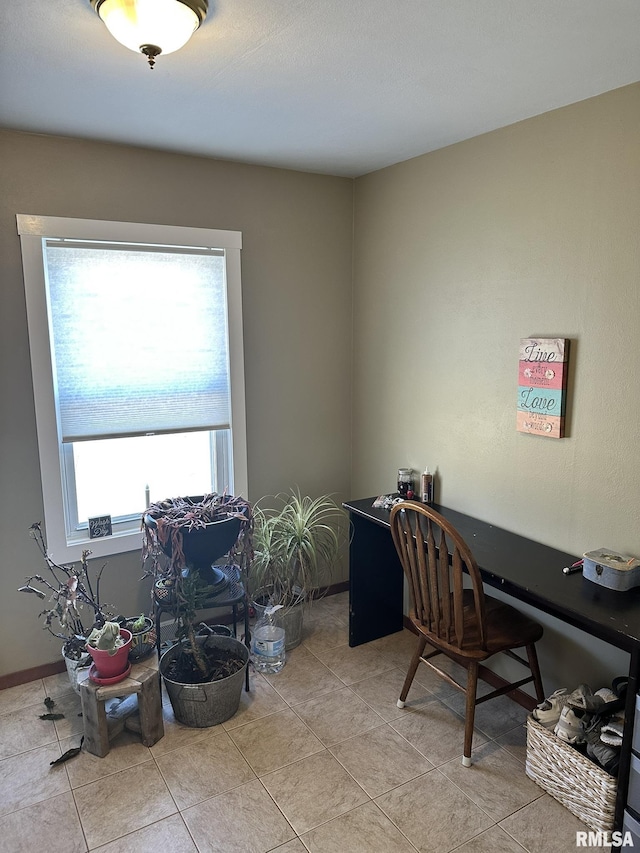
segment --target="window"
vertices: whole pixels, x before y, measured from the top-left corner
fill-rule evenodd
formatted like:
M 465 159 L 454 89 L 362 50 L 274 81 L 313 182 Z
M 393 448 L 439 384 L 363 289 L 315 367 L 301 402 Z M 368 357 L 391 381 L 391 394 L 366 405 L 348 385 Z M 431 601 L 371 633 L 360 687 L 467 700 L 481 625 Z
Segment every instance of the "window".
M 241 233 L 228 231 L 18 215 L 18 230 L 21 240 L 47 538 L 50 550 L 58 561 L 76 560 L 87 546 L 97 556 L 140 548 L 140 516 L 150 500 L 215 491 L 246 495 L 247 488 L 240 266 Z M 105 515 L 112 516 L 112 535 L 90 540 L 88 519 Z

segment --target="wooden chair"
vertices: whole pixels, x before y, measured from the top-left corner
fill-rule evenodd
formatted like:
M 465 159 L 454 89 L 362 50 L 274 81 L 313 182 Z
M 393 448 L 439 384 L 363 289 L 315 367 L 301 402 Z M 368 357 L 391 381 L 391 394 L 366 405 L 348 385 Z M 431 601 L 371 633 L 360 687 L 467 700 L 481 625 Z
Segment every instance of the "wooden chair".
M 418 642 L 397 705 L 403 708 L 419 663 L 423 662 L 448 682 L 466 694 L 466 702 L 463 765 L 470 766 L 475 710 L 475 706 L 533 681 L 538 702 L 545 700 L 535 645 L 544 632 L 542 626 L 510 606 L 485 595 L 478 566 L 468 546 L 453 526 L 442 516 L 430 507 L 414 502 L 403 502 L 392 508 L 390 519 L 392 536 L 408 582 L 410 597 L 410 619 L 418 634 Z M 499 652 L 504 652 L 531 670 L 531 674 L 522 680 L 505 685 L 481 697 L 476 696 L 479 664 Z M 463 686 L 432 662 L 431 658 L 442 653 L 467 669 L 467 684 Z M 463 574 L 466 569 L 471 582 L 471 588 L 463 588 Z M 525 646 L 528 661 L 512 651 Z M 425 654 L 427 643 L 434 648 Z

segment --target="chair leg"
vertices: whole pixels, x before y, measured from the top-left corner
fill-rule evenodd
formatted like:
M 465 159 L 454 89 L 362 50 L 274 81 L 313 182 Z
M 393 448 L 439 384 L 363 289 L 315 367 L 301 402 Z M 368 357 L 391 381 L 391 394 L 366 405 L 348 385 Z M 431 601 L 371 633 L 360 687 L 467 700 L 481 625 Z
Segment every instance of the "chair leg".
M 534 681 L 533 681 L 538 702 L 542 703 L 545 698 L 539 664 L 535 644 L 526 645 L 526 648 L 529 664 Z
M 419 635 L 417 646 L 409 666 L 408 670 L 397 705 L 400 708 L 404 708 L 406 699 L 416 672 L 422 655 L 426 646 L 426 639 Z
M 478 663 L 472 660 L 468 667 L 466 694 L 465 724 L 464 739 L 464 746 L 462 762 L 463 766 L 467 767 L 471 766 L 471 754 L 475 713 L 478 672 Z

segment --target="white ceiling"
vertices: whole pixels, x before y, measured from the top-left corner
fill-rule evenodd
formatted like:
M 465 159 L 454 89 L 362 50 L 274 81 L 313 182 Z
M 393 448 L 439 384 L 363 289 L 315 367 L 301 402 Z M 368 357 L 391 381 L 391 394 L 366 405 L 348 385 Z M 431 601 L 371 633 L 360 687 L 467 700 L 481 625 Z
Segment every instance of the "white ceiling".
M 0 127 L 125 143 L 252 163 L 347 176 L 357 176 L 558 107 L 640 80 L 640 0 L 210 0 L 208 19 L 183 50 L 160 59 L 152 72 L 143 57 L 125 49 L 111 37 L 87 0 L 0 0 Z

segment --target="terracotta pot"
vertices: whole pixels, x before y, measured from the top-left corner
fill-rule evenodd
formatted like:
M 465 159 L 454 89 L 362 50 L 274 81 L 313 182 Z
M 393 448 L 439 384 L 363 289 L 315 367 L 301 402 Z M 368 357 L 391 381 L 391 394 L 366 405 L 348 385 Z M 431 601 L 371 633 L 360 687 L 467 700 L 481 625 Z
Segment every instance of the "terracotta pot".
M 128 659 L 132 637 L 131 632 L 126 629 L 120 628 L 120 635 L 125 641 L 122 646 L 118 648 L 114 654 L 110 655 L 108 651 L 98 649 L 94 648 L 87 644 L 86 648 L 93 659 L 96 671 L 99 678 L 104 679 L 114 678 L 124 673 L 129 668 L 129 663 Z

